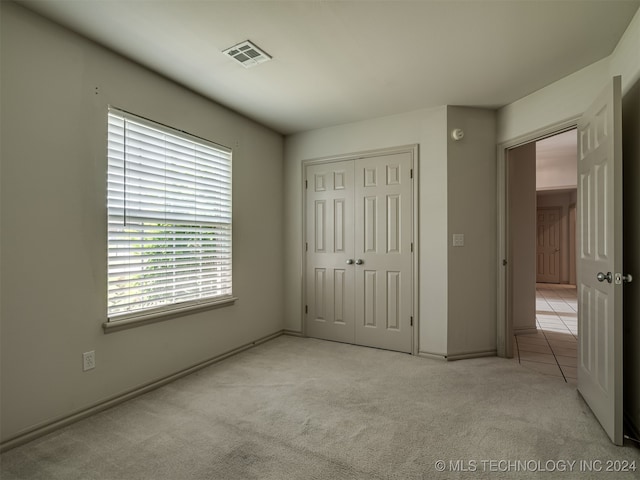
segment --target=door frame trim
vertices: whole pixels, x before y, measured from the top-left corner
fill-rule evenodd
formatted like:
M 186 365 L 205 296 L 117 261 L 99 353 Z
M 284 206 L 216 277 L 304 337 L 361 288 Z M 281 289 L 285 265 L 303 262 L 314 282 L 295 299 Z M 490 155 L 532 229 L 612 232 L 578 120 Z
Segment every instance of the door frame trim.
M 419 143 L 372 150 L 368 150 L 303 160 L 301 167 L 302 223 L 301 247 L 302 283 L 301 293 L 302 297 L 301 307 L 302 329 L 302 335 L 307 337 L 307 316 L 305 312 L 306 300 L 306 236 L 307 229 L 306 206 L 306 190 L 305 185 L 307 166 L 316 165 L 326 163 L 333 163 L 342 161 L 400 153 L 411 153 L 411 167 L 413 171 L 412 196 L 412 234 L 413 242 L 412 279 L 413 285 L 412 294 L 413 325 L 411 347 L 411 355 L 417 355 L 419 351 L 420 326 L 419 303 L 419 217 Z
M 576 242 L 577 208 L 577 193 L 576 196 L 576 201 L 569 204 L 567 213 L 568 231 L 568 257 L 569 261 L 568 282 L 570 284 L 576 284 L 577 280 L 577 264 L 576 260 L 577 256 Z M 572 209 L 574 212 L 574 219 L 572 223 L 571 216 Z M 573 264 L 573 270 L 572 267 L 572 262 Z
M 510 263 L 504 264 L 509 258 L 510 253 L 508 236 L 509 228 L 508 219 L 509 209 L 508 174 L 507 151 L 531 142 L 539 140 L 576 128 L 581 114 L 579 114 L 568 118 L 504 141 L 497 145 L 497 258 L 499 262 L 497 280 L 497 323 L 496 337 L 497 353 L 498 357 L 513 358 L 513 344 L 511 340 L 513 333 L 513 323 L 511 318 L 508 314 L 511 310 L 511 288 L 512 276 Z M 575 205 L 579 208 L 579 198 Z

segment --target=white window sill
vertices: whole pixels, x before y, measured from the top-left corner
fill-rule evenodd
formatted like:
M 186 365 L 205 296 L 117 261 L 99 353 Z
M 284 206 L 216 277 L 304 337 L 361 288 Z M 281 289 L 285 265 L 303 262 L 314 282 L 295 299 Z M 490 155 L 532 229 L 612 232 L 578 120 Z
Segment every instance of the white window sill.
M 111 333 L 126 329 L 133 328 L 140 326 L 163 321 L 197 311 L 202 310 L 218 308 L 233 305 L 238 298 L 236 297 L 226 297 L 226 298 L 205 303 L 195 304 L 158 311 L 132 316 L 128 316 L 120 320 L 116 319 L 112 319 L 103 323 L 102 326 L 105 333 Z

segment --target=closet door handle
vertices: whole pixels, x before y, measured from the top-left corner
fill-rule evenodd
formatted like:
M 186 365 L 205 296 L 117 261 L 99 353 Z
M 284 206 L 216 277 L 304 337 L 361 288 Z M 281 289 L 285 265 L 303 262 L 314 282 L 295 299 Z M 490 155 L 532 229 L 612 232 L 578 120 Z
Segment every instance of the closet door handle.
M 359 259 L 355 261 L 356 265 L 361 265 L 365 262 L 361 259 Z
M 347 261 L 346 259 L 346 264 L 349 265 L 353 264 L 354 262 L 354 260 L 352 259 L 348 259 Z

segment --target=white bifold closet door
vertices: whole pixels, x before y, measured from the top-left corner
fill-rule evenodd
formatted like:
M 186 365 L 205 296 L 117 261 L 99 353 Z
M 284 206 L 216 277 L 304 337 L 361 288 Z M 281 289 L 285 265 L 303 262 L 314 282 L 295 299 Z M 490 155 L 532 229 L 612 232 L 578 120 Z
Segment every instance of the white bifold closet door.
M 411 353 L 413 336 L 412 207 L 412 155 L 406 152 L 309 165 L 306 169 L 306 213 L 305 331 L 308 336 Z

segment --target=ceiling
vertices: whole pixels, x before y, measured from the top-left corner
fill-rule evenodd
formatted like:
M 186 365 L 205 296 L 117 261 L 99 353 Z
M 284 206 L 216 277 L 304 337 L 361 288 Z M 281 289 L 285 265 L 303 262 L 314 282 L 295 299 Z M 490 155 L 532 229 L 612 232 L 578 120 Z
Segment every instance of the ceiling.
M 213 100 L 285 134 L 446 104 L 495 108 L 508 104 L 610 54 L 640 5 L 640 0 L 473 1 L 441 0 L 333 1 L 319 0 L 275 1 L 163 0 L 17 0 L 21 4 Z M 274 59 L 247 70 L 221 51 L 249 38 Z
M 578 155 L 577 132 L 575 128 L 568 131 L 545 138 L 536 142 L 536 167 L 537 189 L 539 193 L 544 194 L 565 192 L 575 190 L 577 186 L 577 159 Z M 543 187 L 547 191 L 540 191 Z
M 567 159 L 574 159 L 574 164 L 577 157 L 577 132 L 575 128 L 571 130 L 545 138 L 536 142 L 536 159 L 551 162 L 561 162 Z

